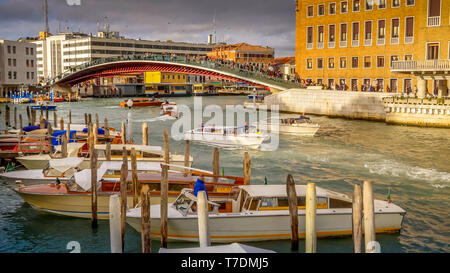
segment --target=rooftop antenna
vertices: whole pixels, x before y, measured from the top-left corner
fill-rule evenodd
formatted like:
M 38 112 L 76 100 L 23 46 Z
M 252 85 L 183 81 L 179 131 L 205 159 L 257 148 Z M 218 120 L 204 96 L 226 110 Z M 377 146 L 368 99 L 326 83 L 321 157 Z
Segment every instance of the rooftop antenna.
M 97 29 L 99 33 L 101 31 L 100 27 L 100 23 L 98 19 L 97 22 Z
M 44 8 L 45 24 L 45 32 L 48 33 L 49 33 L 48 15 L 48 0 L 44 0 Z

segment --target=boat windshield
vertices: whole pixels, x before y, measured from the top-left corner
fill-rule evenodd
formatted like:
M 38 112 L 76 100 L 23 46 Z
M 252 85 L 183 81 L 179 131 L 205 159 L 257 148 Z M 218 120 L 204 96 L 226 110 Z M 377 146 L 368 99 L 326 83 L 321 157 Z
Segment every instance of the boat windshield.
M 185 216 L 188 214 L 196 214 L 197 212 L 197 197 L 193 195 L 193 190 L 191 189 L 183 189 L 181 194 L 180 195 L 172 204 L 173 207 L 183 215 Z M 209 201 L 208 202 L 208 211 L 215 213 L 219 212 L 220 205 L 216 203 Z

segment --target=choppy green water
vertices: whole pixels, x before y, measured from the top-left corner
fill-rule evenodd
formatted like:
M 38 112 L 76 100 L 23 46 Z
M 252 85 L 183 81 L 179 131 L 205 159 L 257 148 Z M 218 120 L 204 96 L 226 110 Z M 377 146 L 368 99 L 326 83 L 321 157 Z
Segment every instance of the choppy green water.
M 407 213 L 401 233 L 393 235 L 376 235 L 383 252 L 450 252 L 450 165 L 450 130 L 444 129 L 393 126 L 375 122 L 345 120 L 313 116 L 313 120 L 321 124 L 322 128 L 314 139 L 285 135 L 281 136 L 279 149 L 274 152 L 250 150 L 252 161 L 252 183 L 263 184 L 266 175 L 270 183 L 277 184 L 285 183 L 287 174 L 292 174 L 298 183 L 315 182 L 318 186 L 350 194 L 353 190 L 353 184 L 369 179 L 374 181 L 375 198 L 385 199 L 388 187 L 392 188 L 393 201 L 405 209 Z M 0 180 L 0 252 L 70 252 L 65 248 L 69 241 L 80 241 L 82 252 L 109 252 L 109 222 L 101 221 L 98 231 L 91 231 L 89 220 L 78 219 L 42 214 L 34 210 L 12 191 L 12 187 Z M 120 99 L 94 99 L 81 102 L 58 104 L 58 115 L 67 118 L 68 110 L 72 110 L 73 123 L 83 123 L 85 112 L 99 115 L 102 122 L 106 116 L 111 125 L 119 129 L 121 123 L 130 117 L 135 142 L 141 143 L 141 123 L 159 116 L 159 108 L 138 108 L 128 111 L 119 107 Z M 230 150 L 220 149 L 220 163 L 228 175 L 242 175 L 243 150 Z M 352 252 L 352 238 L 318 239 L 318 252 Z M 211 169 L 212 147 L 193 143 L 190 148 L 195 160 L 193 167 Z M 150 145 L 162 145 L 163 129 L 172 125 L 173 121 L 150 122 Z M 246 97 L 203 97 L 204 106 L 210 104 L 227 105 L 242 104 Z M 140 252 L 140 235 L 128 226 L 126 240 L 126 252 Z M 282 252 L 290 252 L 290 241 L 249 243 L 251 245 Z M 184 152 L 184 143 L 171 140 L 171 152 Z M 172 100 L 180 104 L 193 105 L 193 98 L 177 98 Z M 169 244 L 169 247 L 192 247 L 192 244 Z M 159 242 L 153 241 L 154 252 L 158 250 Z M 300 252 L 304 249 L 301 241 Z M 20 104 L 19 109 L 26 108 Z M 50 113 L 51 122 L 54 116 Z

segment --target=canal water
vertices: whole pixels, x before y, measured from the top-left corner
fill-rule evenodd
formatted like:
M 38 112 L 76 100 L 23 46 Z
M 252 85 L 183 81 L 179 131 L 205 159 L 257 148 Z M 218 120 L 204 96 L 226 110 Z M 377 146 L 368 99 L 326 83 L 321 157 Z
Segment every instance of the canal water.
M 281 135 L 279 147 L 276 151 L 250 150 L 252 165 L 252 184 L 263 184 L 266 175 L 270 184 L 285 184 L 287 174 L 292 174 L 297 183 L 315 182 L 318 186 L 352 195 L 353 185 L 368 180 L 374 181 L 375 198 L 385 200 L 389 186 L 392 188 L 392 200 L 407 211 L 401 234 L 377 235 L 382 252 L 396 253 L 409 252 L 450 252 L 450 130 L 446 129 L 410 127 L 389 125 L 383 123 L 312 116 L 313 121 L 320 123 L 321 129 L 314 138 Z M 41 214 L 27 204 L 12 190 L 13 186 L 0 180 L 0 252 L 70 252 L 66 245 L 72 241 L 79 242 L 83 253 L 109 252 L 109 221 L 100 221 L 98 230 L 92 231 L 89 220 Z M 84 123 L 84 113 L 98 113 L 102 122 L 106 116 L 111 125 L 120 130 L 121 123 L 129 120 L 135 143 L 141 143 L 141 126 L 144 121 L 150 121 L 149 132 L 150 145 L 163 145 L 163 128 L 170 128 L 174 121 L 154 121 L 159 116 L 160 108 L 138 108 L 130 110 L 119 108 L 120 99 L 86 99 L 80 102 L 58 104 L 58 116 L 66 119 L 71 109 L 73 123 Z M 220 149 L 220 164 L 226 175 L 242 175 L 242 161 L 245 150 Z M 353 252 L 351 237 L 332 239 L 318 239 L 317 252 Z M 211 169 L 213 147 L 192 143 L 191 148 L 195 168 Z M 127 225 L 125 251 L 130 252 L 141 252 L 140 234 Z M 204 97 L 202 105 L 217 104 L 221 106 L 243 104 L 247 97 Z M 285 253 L 290 252 L 290 242 L 286 241 L 247 243 L 251 245 Z M 184 141 L 171 141 L 171 153 L 184 153 Z M 193 107 L 194 98 L 173 98 L 175 102 Z M 193 244 L 169 243 L 170 248 L 196 246 Z M 153 241 L 153 251 L 158 252 L 159 242 Z M 304 241 L 300 241 L 300 251 L 304 251 Z M 19 112 L 24 113 L 25 106 L 19 105 Z

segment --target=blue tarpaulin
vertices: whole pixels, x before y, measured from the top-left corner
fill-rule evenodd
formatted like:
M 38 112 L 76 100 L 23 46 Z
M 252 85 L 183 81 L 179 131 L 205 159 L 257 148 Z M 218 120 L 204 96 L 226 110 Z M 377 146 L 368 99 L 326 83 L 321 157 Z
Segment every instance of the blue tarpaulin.
M 56 131 L 53 133 L 52 140 L 52 147 L 56 146 L 61 145 L 61 139 L 57 138 L 59 137 L 65 134 L 66 134 L 67 131 L 63 130 L 65 131 Z M 70 138 L 68 142 L 68 143 L 77 142 L 75 141 L 76 131 L 71 130 L 70 133 Z
M 98 130 L 97 134 L 100 135 L 104 135 L 105 134 L 105 130 L 101 128 L 98 128 Z M 89 132 L 88 131 L 88 128 L 84 128 L 83 131 L 85 133 Z

